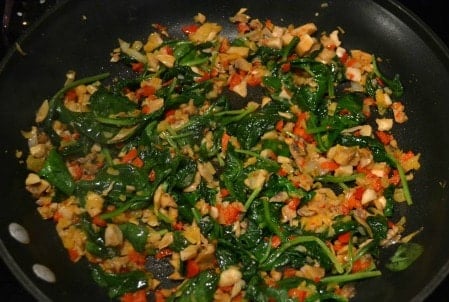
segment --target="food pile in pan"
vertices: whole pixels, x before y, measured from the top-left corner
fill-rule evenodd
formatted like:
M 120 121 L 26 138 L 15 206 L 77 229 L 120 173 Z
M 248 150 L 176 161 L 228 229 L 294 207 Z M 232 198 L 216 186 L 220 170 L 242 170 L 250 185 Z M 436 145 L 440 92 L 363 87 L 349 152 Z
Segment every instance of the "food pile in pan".
M 27 166 L 31 172 L 26 180 L 26 187 L 36 200 L 41 217 L 54 220 L 59 235 L 73 263 L 87 258 L 95 281 L 107 290 L 110 297 L 128 301 L 144 301 L 150 294 L 158 301 L 312 301 L 331 299 L 345 301 L 355 295 L 354 281 L 380 276 L 385 266 L 393 270 L 405 269 L 422 252 L 422 247 L 409 241 L 420 231 L 405 232 L 406 219 L 396 209 L 413 204 L 408 182 L 419 167 L 419 154 L 401 148 L 393 133 L 394 126 L 407 122 L 399 76 L 386 77 L 379 69 L 382 61 L 364 50 L 346 49 L 341 40 L 343 29 L 322 33 L 315 24 L 280 26 L 268 20 L 252 19 L 243 8 L 229 20 L 235 24 L 236 32 L 232 37 L 222 34 L 222 27 L 198 13 L 191 25 L 185 25 L 172 37 L 162 24 L 154 24 L 154 30 L 145 41 L 126 42 L 120 39 L 118 48 L 111 53 L 111 61 L 124 64 L 131 71 L 120 78 L 104 74 L 78 79 L 69 72 L 65 86 L 41 106 L 36 115 L 36 125 L 24 134 L 30 145 Z M 398 253 L 387 263 L 378 263 L 382 247 L 398 246 Z

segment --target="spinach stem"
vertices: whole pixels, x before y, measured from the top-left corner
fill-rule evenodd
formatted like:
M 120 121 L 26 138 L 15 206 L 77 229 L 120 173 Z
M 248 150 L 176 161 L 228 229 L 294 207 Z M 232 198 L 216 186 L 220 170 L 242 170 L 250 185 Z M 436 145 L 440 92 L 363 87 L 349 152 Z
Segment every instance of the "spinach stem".
M 47 117 L 47 121 L 50 122 L 52 121 L 54 113 L 55 113 L 55 107 L 57 100 L 58 100 L 62 97 L 64 93 L 71 89 L 83 84 L 91 83 L 102 80 L 108 77 L 109 77 L 110 73 L 102 73 L 100 74 L 83 78 L 80 79 L 72 82 L 64 86 L 64 87 L 57 91 L 55 95 L 50 99 L 49 104 L 49 112 Z
M 276 251 L 272 258 L 270 258 L 271 262 L 275 261 L 278 258 L 285 252 L 289 249 L 293 247 L 302 243 L 310 242 L 314 242 L 319 245 L 325 254 L 332 262 L 337 272 L 341 274 L 344 270 L 341 264 L 338 260 L 334 254 L 326 245 L 322 240 L 317 237 L 313 236 L 299 236 L 292 240 L 286 242 L 279 247 Z M 270 263 L 263 263 L 262 266 L 268 264 Z
M 413 202 L 410 190 L 408 185 L 408 181 L 404 170 L 400 163 L 395 157 L 390 154 L 387 153 L 387 157 L 394 163 L 398 171 L 400 178 L 404 196 L 408 205 L 412 205 L 414 203 Z
M 325 283 L 340 283 L 349 282 L 357 280 L 363 279 L 380 276 L 382 274 L 379 270 L 375 270 L 373 271 L 369 271 L 361 272 L 345 275 L 340 275 L 325 277 L 320 280 L 320 282 Z

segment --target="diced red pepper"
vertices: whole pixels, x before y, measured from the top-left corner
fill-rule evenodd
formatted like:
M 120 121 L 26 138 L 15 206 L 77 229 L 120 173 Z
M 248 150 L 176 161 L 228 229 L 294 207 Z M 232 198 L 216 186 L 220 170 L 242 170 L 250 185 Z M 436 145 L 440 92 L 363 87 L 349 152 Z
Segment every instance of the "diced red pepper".
M 237 25 L 237 31 L 240 33 L 245 33 L 250 31 L 250 28 L 248 24 L 243 22 L 239 22 Z
M 302 290 L 297 288 L 292 288 L 288 290 L 288 296 L 292 298 L 297 298 L 297 301 L 301 302 L 305 302 L 304 301 L 307 296 L 307 291 Z
M 68 250 L 70 260 L 73 262 L 76 262 L 80 257 L 80 256 L 77 250 L 73 248 Z
M 219 221 L 224 224 L 226 225 L 230 225 L 237 221 L 242 210 L 240 206 L 235 203 L 231 203 L 225 206 L 223 205 L 217 205 L 217 206 L 219 213 Z
M 342 56 L 340 58 L 341 63 L 345 64 L 349 57 L 348 53 L 346 52 L 344 52 Z
M 291 66 L 290 62 L 285 62 L 287 63 L 283 63 L 281 66 L 281 71 L 285 73 L 289 72 L 291 68 Z
M 180 221 L 178 221 L 174 223 L 173 222 L 172 226 L 174 230 L 178 230 L 178 231 L 183 229 L 184 224 Z
M 126 163 L 130 163 L 138 156 L 138 152 L 136 148 L 131 148 L 122 158 L 122 162 Z
M 226 38 L 225 38 L 221 41 L 219 51 L 221 53 L 225 53 L 230 47 L 229 40 Z
M 163 49 L 167 55 L 173 55 L 174 51 L 173 48 L 167 45 L 167 47 L 166 45 Z
M 152 169 L 149 173 L 148 178 L 150 182 L 154 182 L 156 179 L 156 173 L 154 169 Z
M 139 157 L 137 157 L 133 159 L 131 163 L 133 165 L 136 167 L 140 168 L 144 166 L 144 161 Z
M 79 180 L 82 178 L 83 174 L 83 169 L 79 163 L 75 162 L 71 162 L 68 167 L 68 169 L 74 180 Z
M 340 243 L 345 244 L 349 243 L 349 241 L 351 237 L 351 233 L 350 232 L 346 232 L 344 233 L 343 233 L 338 236 L 338 240 Z
M 296 210 L 298 207 L 300 203 L 300 199 L 297 197 L 293 197 L 289 199 L 287 204 L 290 209 L 292 210 Z
M 75 89 L 70 89 L 72 90 L 68 90 L 65 94 L 66 99 L 70 101 L 73 101 L 77 99 L 77 95 Z
M 365 271 L 370 268 L 371 264 L 371 263 L 370 259 L 364 258 L 360 258 L 353 263 L 352 268 L 352 272 L 360 272 Z
M 274 25 L 270 19 L 267 19 L 265 22 L 265 27 L 269 29 L 269 30 L 273 30 L 274 26 Z
M 273 235 L 271 238 L 271 246 L 274 248 L 278 248 L 281 244 L 282 242 L 280 237 L 276 235 Z
M 387 145 L 393 140 L 393 136 L 392 135 L 387 133 L 388 132 L 380 131 L 376 131 L 375 133 L 376 135 L 382 143 L 382 144 Z
M 181 29 L 184 34 L 188 35 L 194 33 L 198 30 L 199 26 L 196 24 L 189 24 L 191 25 L 186 25 L 181 28 L 183 29 Z
M 288 175 L 288 173 L 285 169 L 281 168 L 280 169 L 278 172 L 278 175 L 284 177 Z
M 284 122 L 283 120 L 279 120 L 276 124 L 275 129 L 280 132 L 282 131 L 284 126 Z
M 368 173 L 366 177 L 369 182 L 371 186 L 376 192 L 380 192 L 383 190 L 382 179 L 374 174 L 370 173 Z
M 242 82 L 243 78 L 239 73 L 234 73 L 230 76 L 229 83 L 229 88 L 232 89 L 236 86 Z
M 230 193 L 228 189 L 226 188 L 221 188 L 220 190 L 220 194 L 222 198 L 224 198 L 228 196 L 229 196 Z
M 138 290 L 138 291 L 130 293 L 125 293 L 121 298 L 121 302 L 146 302 L 147 300 L 146 291 L 144 290 Z
M 224 132 L 221 139 L 221 148 L 223 152 L 226 152 L 228 147 L 228 146 L 231 136 L 225 132 Z
M 286 278 L 288 278 L 295 277 L 296 275 L 297 270 L 293 268 L 289 267 L 287 268 L 285 268 L 283 272 L 283 276 Z
M 107 222 L 98 215 L 97 215 L 92 218 L 92 223 L 100 227 L 105 227 L 107 226 Z
M 254 87 L 260 85 L 262 82 L 262 78 L 258 75 L 250 73 L 248 75 L 246 80 L 248 85 Z
M 344 65 L 348 67 L 350 67 L 354 66 L 357 62 L 357 60 L 353 58 L 349 58 L 345 61 Z
M 156 24 L 152 24 L 153 28 L 155 28 L 157 30 L 163 32 L 161 31 L 165 31 L 167 30 L 167 26 L 165 26 L 159 23 L 154 23 Z
M 155 293 L 155 302 L 166 302 L 166 299 L 161 290 L 156 290 Z
M 388 228 L 390 228 L 390 229 L 394 227 L 395 226 L 394 222 L 393 222 L 390 220 L 387 221 Z
M 143 114 L 149 114 L 151 111 L 151 107 L 149 105 L 145 104 L 146 105 L 143 105 L 141 110 Z
M 333 161 L 325 161 L 321 163 L 320 164 L 321 169 L 330 171 L 334 171 L 340 167 L 341 166 L 337 163 Z
M 195 260 L 189 259 L 191 260 L 187 260 L 186 265 L 186 277 L 188 278 L 192 278 L 198 275 L 200 271 L 200 268 L 198 264 Z
M 62 219 L 62 214 L 58 211 L 56 211 L 53 215 L 53 220 L 56 222 L 58 222 L 61 217 Z
M 357 187 L 354 193 L 354 197 L 358 200 L 361 200 L 363 196 L 364 191 L 365 193 L 365 188 L 363 187 Z
M 389 182 L 394 185 L 398 185 L 400 182 L 401 181 L 400 176 L 398 170 L 394 169 L 396 170 L 393 170 L 392 175 L 389 179 Z
M 166 111 L 164 115 L 165 118 L 172 116 L 175 114 L 175 109 L 170 109 Z
M 195 81 L 199 83 L 204 82 L 210 79 L 211 77 L 211 73 L 207 72 L 206 72 L 200 77 L 195 79 Z
M 164 258 L 173 254 L 173 251 L 169 248 L 165 248 L 160 250 L 156 253 L 155 257 L 156 259 L 160 259 Z
M 384 87 L 385 85 L 384 81 L 379 77 L 376 77 L 376 80 L 379 85 L 379 86 Z
M 142 254 L 134 250 L 131 251 L 127 254 L 129 260 L 137 265 L 143 265 L 146 263 L 146 259 L 145 255 Z
M 404 162 L 409 160 L 415 156 L 415 155 L 412 151 L 408 151 L 408 152 L 402 154 L 401 157 L 401 161 Z
M 139 98 L 144 97 L 148 97 L 155 94 L 156 90 L 155 87 L 154 87 L 150 85 L 145 85 L 136 90 L 136 97 Z
M 145 65 L 141 62 L 134 62 L 136 63 L 131 63 L 131 67 L 134 72 L 138 72 L 139 73 L 143 72 L 144 66 Z

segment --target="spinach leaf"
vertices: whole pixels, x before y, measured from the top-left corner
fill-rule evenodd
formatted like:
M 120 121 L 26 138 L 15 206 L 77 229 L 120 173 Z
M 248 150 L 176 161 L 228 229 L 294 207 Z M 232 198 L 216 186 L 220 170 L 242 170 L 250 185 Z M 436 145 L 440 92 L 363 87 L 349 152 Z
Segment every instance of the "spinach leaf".
M 105 246 L 104 235 L 104 228 L 99 228 L 98 230 L 94 230 L 91 222 L 91 218 L 85 213 L 81 218 L 79 225 L 80 229 L 82 229 L 87 236 L 86 246 L 86 250 L 90 253 L 96 256 L 104 259 L 111 258 L 118 255 L 118 251 L 114 248 Z
M 170 247 L 173 251 L 178 252 L 179 252 L 185 248 L 189 245 L 189 243 L 185 237 L 183 235 L 181 231 L 174 231 L 173 234 L 173 241 L 170 245 Z
M 335 236 L 351 231 L 355 231 L 358 227 L 358 223 L 352 219 L 351 218 L 350 216 L 341 216 L 336 218 L 336 220 L 332 225 L 333 230 L 334 228 Z
M 206 183 L 203 181 L 201 181 L 196 190 L 192 192 L 184 192 L 172 191 L 172 195 L 176 198 L 176 200 L 178 207 L 179 216 L 179 220 L 191 223 L 194 218 L 193 210 L 197 201 L 202 199 L 209 201 L 212 206 L 214 203 L 213 201 L 217 193 L 217 189 L 208 188 Z
M 130 198 L 137 197 L 141 199 L 150 198 L 152 191 L 149 184 L 147 175 L 143 171 L 132 165 L 128 164 L 120 164 L 112 167 L 105 167 L 99 172 L 94 180 L 85 180 L 77 182 L 77 189 L 80 192 L 86 192 L 90 190 L 100 193 L 107 191 L 108 193 L 107 197 L 109 201 L 120 204 L 123 202 L 123 198 Z M 127 189 L 130 187 L 135 188 L 134 192 L 131 192 Z M 135 192 L 140 192 L 140 196 L 135 196 Z
M 404 193 L 404 195 L 408 205 L 414 204 L 413 202 L 407 179 L 404 170 L 398 160 L 392 155 L 388 154 L 383 144 L 379 141 L 371 137 L 361 136 L 345 135 L 341 135 L 339 138 L 338 143 L 345 146 L 359 146 L 372 149 L 373 156 L 374 160 L 378 162 L 386 162 L 391 166 L 397 169 L 400 177 L 401 183 Z
M 239 158 L 239 154 L 233 152 L 232 148 L 229 148 L 226 159 L 224 169 L 220 177 L 221 181 L 224 183 L 224 187 L 226 187 L 233 198 L 243 201 L 247 199 L 246 192 L 246 187 L 244 184 L 244 179 L 248 176 L 244 168 L 242 159 Z
M 55 149 L 51 149 L 46 159 L 43 168 L 39 172 L 40 175 L 46 179 L 53 185 L 58 189 L 67 195 L 71 195 L 74 191 L 76 186 L 69 171 L 68 170 L 63 159 Z
M 127 98 L 127 97 L 111 93 L 104 88 L 100 88 L 89 98 L 89 105 L 91 110 L 95 116 L 100 117 L 109 117 L 112 115 L 122 114 L 123 115 L 130 115 L 135 114 L 135 110 L 138 110 L 138 105 Z
M 102 80 L 109 77 L 109 73 L 103 73 L 98 75 L 82 78 L 72 82 L 66 85 L 58 91 L 56 93 L 49 101 L 49 112 L 45 121 L 45 125 L 47 129 L 52 129 L 52 123 L 56 117 L 57 109 L 61 106 L 62 102 L 61 102 L 63 97 L 66 92 L 80 85 L 87 84 Z M 53 131 L 50 132 L 53 133 Z
M 100 243 L 97 240 L 96 242 L 88 240 L 87 242 L 86 240 L 86 251 L 97 257 L 104 259 L 106 259 L 114 257 L 118 255 L 118 252 L 114 249 L 110 247 L 106 247 L 105 245 Z
M 382 143 L 374 138 L 365 136 L 342 135 L 339 139 L 338 143 L 344 146 L 358 146 L 368 148 L 373 152 L 373 157 L 376 162 L 386 162 L 391 165 L 395 166 L 395 164 L 389 157 Z
M 288 105 L 285 103 L 277 101 L 272 101 L 261 108 L 247 115 L 239 121 L 228 125 L 227 129 L 231 135 L 237 137 L 242 146 L 243 149 L 251 149 L 259 140 L 262 135 L 269 130 L 274 129 L 275 125 L 282 117 L 277 113 L 285 111 L 288 109 Z
M 312 253 L 310 254 L 322 261 L 321 265 L 327 265 L 331 263 L 338 273 L 343 273 L 343 267 L 326 245 L 322 240 L 315 236 L 310 235 L 308 236 L 299 236 L 288 241 L 283 243 L 280 247 L 273 251 L 265 261 L 259 265 L 259 268 L 263 270 L 270 270 L 280 265 L 281 263 L 286 264 L 287 262 L 283 263 L 282 258 L 288 250 L 295 246 L 299 245 L 303 245 L 307 244 L 310 249 L 313 249 L 314 251 L 321 250 L 319 254 Z M 312 245 L 308 245 L 308 244 L 314 243 Z
M 308 121 L 307 122 L 307 132 L 314 135 L 315 139 L 318 143 L 319 149 L 324 152 L 334 145 L 336 140 L 341 136 L 341 131 L 347 128 L 353 127 L 362 124 L 366 119 L 362 112 L 363 104 L 363 95 L 354 93 L 345 93 L 335 98 L 336 107 L 334 112 L 330 112 L 329 107 L 327 103 L 323 104 L 317 109 L 315 113 L 311 113 Z
M 58 150 L 58 151 L 62 157 L 66 157 L 68 156 L 72 157 L 79 156 L 77 157 L 82 157 L 86 155 L 91 152 L 91 148 L 93 144 L 93 141 L 88 138 L 82 135 L 79 139 L 70 141 L 69 143 L 60 144 Z
M 182 189 L 186 187 L 192 183 L 194 179 L 197 169 L 197 165 L 195 161 L 187 157 L 183 156 L 178 156 L 173 160 L 178 160 L 178 163 L 176 167 L 176 173 L 171 176 L 168 181 L 170 185 L 178 189 Z
M 205 134 L 206 130 L 208 130 L 211 125 L 212 121 L 210 115 L 197 115 L 190 118 L 188 122 L 180 128 L 175 131 L 171 131 L 175 133 L 164 132 L 164 138 L 171 141 L 172 143 L 176 143 L 177 146 L 180 147 L 187 145 L 199 145 Z
M 393 256 L 389 260 L 389 261 L 386 265 L 387 268 L 393 271 L 401 271 L 407 268 L 415 261 L 420 257 L 424 250 L 421 244 L 414 243 L 402 243 L 397 249 Z
M 314 195 L 313 191 L 309 192 L 305 192 L 303 189 L 295 187 L 295 186 L 288 178 L 279 176 L 278 174 L 272 174 L 268 180 L 262 193 L 266 197 L 270 198 L 282 192 L 286 192 L 291 197 L 296 197 L 301 198 L 301 204 L 304 204 L 310 200 Z
M 366 221 L 368 225 L 371 229 L 373 234 L 373 238 L 378 241 L 379 241 L 386 238 L 388 229 L 387 220 L 385 216 L 381 215 L 376 215 L 374 216 L 368 216 L 366 220 Z
M 92 276 L 95 282 L 101 286 L 108 289 L 108 294 L 110 298 L 117 298 L 129 292 L 134 292 L 140 289 L 146 288 L 148 285 L 148 277 L 146 273 L 138 270 L 134 271 L 116 274 L 112 273 L 105 272 L 100 266 L 92 266 Z
M 124 238 L 125 238 L 131 243 L 135 250 L 139 252 L 143 252 L 145 250 L 145 246 L 146 244 L 149 231 L 148 227 L 147 227 L 143 225 L 139 225 L 132 223 L 123 223 L 125 224 L 120 224 L 119 227 L 123 234 Z
M 162 109 L 147 115 L 142 114 L 135 103 L 132 102 L 127 98 L 123 96 L 114 94 L 104 89 L 99 89 L 90 97 L 90 111 L 86 112 L 75 112 L 68 109 L 62 103 L 57 109 L 59 115 L 59 119 L 63 122 L 73 126 L 78 131 L 93 141 L 103 144 L 113 144 L 125 141 L 136 134 L 138 130 L 145 126 L 148 122 L 162 114 Z
M 296 103 L 304 110 L 314 112 L 320 107 L 325 99 L 325 95 L 328 91 L 329 85 L 331 85 L 331 71 L 329 66 L 318 62 L 313 61 L 309 61 L 305 62 L 304 59 L 298 59 L 291 62 L 292 68 L 298 68 L 307 71 L 313 78 L 316 83 L 316 88 L 312 88 L 305 85 L 298 87 L 293 97 L 292 101 Z
M 218 222 L 214 220 L 209 217 L 205 217 L 200 220 L 198 224 L 201 230 L 201 233 L 205 235 L 209 240 L 218 240 L 218 239 L 223 237 L 223 228 Z
M 386 205 L 384 209 L 384 214 L 386 217 L 390 217 L 393 215 L 394 211 L 394 204 L 395 206 L 394 195 L 395 187 L 392 185 L 391 185 L 385 189 L 384 192 L 384 196 L 386 200 Z
M 234 250 L 232 250 L 224 248 L 218 248 L 215 253 L 216 258 L 220 269 L 224 270 L 233 265 L 235 265 L 239 263 L 239 259 L 237 254 L 236 254 Z
M 173 296 L 167 299 L 167 302 L 205 302 L 212 301 L 214 293 L 216 289 L 218 283 L 219 277 L 214 271 L 210 270 L 205 270 L 195 277 L 186 281 Z
M 279 140 L 273 139 L 266 139 L 262 140 L 262 149 L 267 149 L 272 150 L 275 154 L 279 156 L 283 156 L 287 157 L 290 156 L 289 146 L 284 142 Z
M 378 77 L 390 88 L 393 93 L 393 97 L 400 98 L 403 94 L 404 89 L 402 84 L 400 80 L 400 77 L 397 73 L 392 80 L 383 75 L 380 71 L 377 65 L 377 61 L 374 55 L 372 61 L 373 66 L 373 70 L 377 77 Z

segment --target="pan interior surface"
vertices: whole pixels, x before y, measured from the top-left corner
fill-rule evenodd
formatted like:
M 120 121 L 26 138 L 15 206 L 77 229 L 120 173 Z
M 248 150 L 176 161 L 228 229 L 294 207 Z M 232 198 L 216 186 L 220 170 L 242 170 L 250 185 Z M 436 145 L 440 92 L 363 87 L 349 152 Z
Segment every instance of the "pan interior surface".
M 0 214 L 0 253 L 5 261 L 24 286 L 39 300 L 78 301 L 85 299 L 93 301 L 108 301 L 107 294 L 92 281 L 87 263 L 76 265 L 70 262 L 51 222 L 43 221 L 36 210 L 36 205 L 24 188 L 24 180 L 27 174 L 25 164 L 16 158 L 16 150 L 26 151 L 26 142 L 20 132 L 31 127 L 37 109 L 42 101 L 52 96 L 63 84 L 67 70 L 75 70 L 80 77 L 92 75 L 106 70 L 121 76 L 121 70 L 109 62 L 109 52 L 117 46 L 117 37 L 128 41 L 145 40 L 155 22 L 168 26 L 170 33 L 180 33 L 182 25 L 190 24 L 194 15 L 201 11 L 210 21 L 222 23 L 226 35 L 234 33 L 234 26 L 227 20 L 243 6 L 241 1 L 188 2 L 180 0 L 169 0 L 155 4 L 148 1 L 84 1 L 66 1 L 48 15 L 19 42 L 26 55 L 12 49 L 0 66 L 0 114 L 2 142 L 0 156 L 4 178 L 0 185 L 4 206 Z M 271 19 L 275 24 L 298 25 L 314 21 L 320 31 L 331 31 L 339 27 L 345 31 L 341 38 L 348 49 L 362 49 L 372 52 L 385 61 L 386 74 L 400 73 L 405 89 L 404 102 L 410 120 L 398 129 L 397 138 L 404 149 L 412 149 L 421 154 L 421 167 L 411 185 L 415 203 L 409 208 L 400 208 L 407 217 L 407 230 L 411 232 L 423 227 L 423 231 L 416 237 L 416 241 L 424 246 L 424 254 L 407 270 L 397 273 L 388 272 L 382 265 L 383 276 L 357 284 L 357 294 L 353 301 L 422 301 L 449 272 L 449 238 L 446 232 L 446 223 L 449 219 L 448 195 L 449 161 L 449 122 L 449 56 L 447 48 L 418 20 L 392 1 L 345 0 L 328 1 L 328 7 L 321 7 L 321 3 L 313 0 L 289 1 L 248 0 L 244 5 L 252 18 Z M 21 244 L 8 234 L 8 227 L 12 221 L 21 225 L 29 232 L 30 244 Z M 32 269 L 34 264 L 41 264 L 51 269 L 57 278 L 54 283 L 37 278 Z

